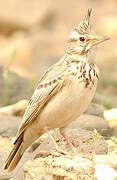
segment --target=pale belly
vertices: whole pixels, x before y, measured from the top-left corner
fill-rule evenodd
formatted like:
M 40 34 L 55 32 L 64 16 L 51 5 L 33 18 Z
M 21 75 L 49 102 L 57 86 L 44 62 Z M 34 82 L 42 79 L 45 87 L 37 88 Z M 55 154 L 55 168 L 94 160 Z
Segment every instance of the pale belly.
M 37 118 L 35 124 L 36 122 L 36 126 L 41 128 L 42 130 L 42 131 L 46 128 L 52 129 L 55 128 L 63 128 L 65 127 L 79 116 L 84 112 L 91 101 L 94 95 L 96 88 L 97 84 L 97 80 L 96 79 L 95 85 L 92 86 L 92 88 L 87 88 L 82 84 L 78 85 L 74 83 L 73 84 L 72 86 L 66 87 L 49 102 L 44 108 L 40 114 Z

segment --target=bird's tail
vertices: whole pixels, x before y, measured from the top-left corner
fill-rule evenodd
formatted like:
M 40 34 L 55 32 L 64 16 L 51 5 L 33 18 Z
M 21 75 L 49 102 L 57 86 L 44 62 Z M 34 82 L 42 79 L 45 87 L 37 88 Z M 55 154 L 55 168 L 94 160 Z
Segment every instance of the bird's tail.
M 18 138 L 15 143 L 15 145 L 8 157 L 6 161 L 6 163 L 4 169 L 7 169 L 9 173 L 10 172 L 16 167 L 24 152 L 25 151 L 22 152 L 23 137 L 23 134 L 21 134 Z

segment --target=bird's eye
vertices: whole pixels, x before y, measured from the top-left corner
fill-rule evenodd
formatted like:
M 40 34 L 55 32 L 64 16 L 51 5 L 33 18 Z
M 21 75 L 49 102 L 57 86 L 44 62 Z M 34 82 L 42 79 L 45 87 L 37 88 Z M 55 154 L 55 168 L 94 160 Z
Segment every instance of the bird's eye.
M 85 38 L 84 37 L 80 37 L 79 40 L 83 42 L 85 41 Z

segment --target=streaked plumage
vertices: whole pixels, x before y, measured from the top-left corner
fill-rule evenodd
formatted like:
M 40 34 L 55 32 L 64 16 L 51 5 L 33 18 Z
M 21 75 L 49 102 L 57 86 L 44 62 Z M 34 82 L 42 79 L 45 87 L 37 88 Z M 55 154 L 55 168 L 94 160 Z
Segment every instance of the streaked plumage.
M 74 29 L 68 41 L 66 50 L 64 55 L 62 59 L 50 68 L 42 77 L 39 82 L 37 87 L 32 96 L 30 100 L 24 115 L 16 140 L 14 144 L 15 145 L 6 162 L 5 169 L 8 169 L 9 172 L 13 170 L 16 166 L 26 149 L 38 138 L 45 132 L 47 128 L 50 129 L 58 128 L 61 130 L 65 128 L 72 121 L 85 111 L 88 105 L 91 101 L 94 95 L 96 88 L 99 76 L 99 72 L 98 68 L 95 63 L 94 58 L 92 58 L 93 51 L 93 46 L 107 39 L 96 35 L 92 30 L 89 20 L 91 12 L 89 9 L 88 12 L 84 19 L 77 28 Z

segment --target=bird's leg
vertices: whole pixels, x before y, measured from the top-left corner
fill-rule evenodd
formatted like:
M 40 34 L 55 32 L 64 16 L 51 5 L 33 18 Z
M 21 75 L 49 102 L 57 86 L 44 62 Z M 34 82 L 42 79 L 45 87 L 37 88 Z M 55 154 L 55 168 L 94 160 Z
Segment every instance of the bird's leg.
M 65 133 L 63 129 L 60 129 L 61 136 L 62 135 L 65 139 L 66 141 L 73 153 L 77 153 L 77 150 L 76 149 L 71 142 L 69 138 Z
M 50 132 L 49 128 L 48 130 L 47 128 L 46 132 L 51 139 L 51 140 L 54 145 L 57 150 L 58 148 L 58 146 L 54 138 Z
M 54 138 L 50 132 L 50 130 L 48 129 L 46 129 L 46 133 L 48 134 L 51 139 L 51 140 L 53 143 L 57 151 L 62 154 L 66 155 L 70 154 L 69 153 L 59 148 L 59 147 Z

